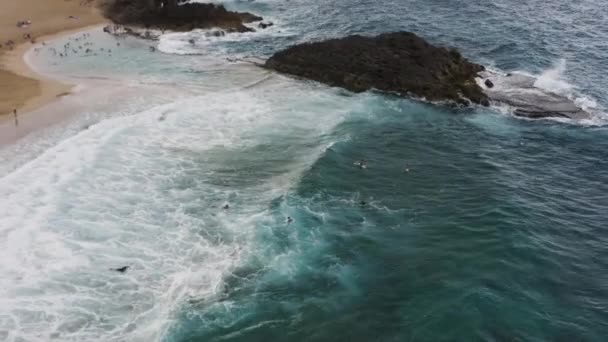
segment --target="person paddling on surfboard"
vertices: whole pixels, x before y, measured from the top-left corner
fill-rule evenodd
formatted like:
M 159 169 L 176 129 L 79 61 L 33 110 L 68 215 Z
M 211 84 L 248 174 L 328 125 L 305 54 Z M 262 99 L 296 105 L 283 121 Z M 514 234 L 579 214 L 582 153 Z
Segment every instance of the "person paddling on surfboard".
M 121 273 L 124 273 L 131 267 L 129 266 L 122 266 L 124 267 L 116 268 L 112 268 L 109 270 L 114 271 Z

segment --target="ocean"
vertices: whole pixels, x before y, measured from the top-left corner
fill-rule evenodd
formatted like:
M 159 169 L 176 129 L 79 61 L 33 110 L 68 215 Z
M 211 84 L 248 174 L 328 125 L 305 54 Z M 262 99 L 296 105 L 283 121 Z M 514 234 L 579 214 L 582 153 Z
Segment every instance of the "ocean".
M 276 25 L 258 32 L 214 37 L 202 30 L 185 33 L 165 33 L 157 42 L 113 38 L 97 28 L 38 46 L 26 56 L 36 70 L 79 84 L 74 95 L 60 100 L 68 118 L 0 149 L 0 341 L 125 341 L 129 342 L 294 341 L 605 341 L 608 334 L 608 125 L 608 62 L 608 2 L 596 0 L 448 0 L 444 1 L 400 0 L 260 0 L 222 2 L 230 9 L 257 13 Z M 537 86 L 564 95 L 592 113 L 591 121 L 517 119 L 505 106 L 458 108 L 371 92 L 359 94 L 269 72 L 250 63 L 227 60 L 267 58 L 275 51 L 296 43 L 352 34 L 373 34 L 398 30 L 413 31 L 435 45 L 456 47 L 469 59 L 501 72 L 521 72 L 538 77 Z M 125 274 L 109 269 L 129 265 Z M 69 51 L 65 58 L 52 51 Z M 354 165 L 364 159 L 367 169 Z

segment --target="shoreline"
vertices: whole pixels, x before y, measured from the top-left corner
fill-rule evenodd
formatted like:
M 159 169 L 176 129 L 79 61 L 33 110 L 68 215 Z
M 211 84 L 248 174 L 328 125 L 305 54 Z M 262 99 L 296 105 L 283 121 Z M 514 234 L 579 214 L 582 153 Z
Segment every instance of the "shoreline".
M 0 123 L 12 118 L 13 109 L 17 109 L 19 114 L 30 112 L 52 102 L 58 95 L 69 93 L 71 86 L 48 75 L 40 74 L 27 63 L 24 58 L 30 48 L 44 41 L 53 39 L 97 25 L 107 22 L 98 9 L 95 0 L 76 1 L 72 0 L 21 0 L 0 2 Z
M 77 102 L 78 96 L 86 96 L 84 92 L 87 82 L 75 82 L 66 78 L 62 78 L 58 75 L 50 75 L 39 71 L 28 59 L 28 54 L 41 43 L 61 39 L 70 35 L 100 27 L 104 23 L 98 23 L 60 31 L 52 34 L 41 36 L 36 44 L 25 42 L 18 45 L 11 51 L 0 54 L 0 60 L 2 64 L 1 72 L 14 74 L 18 83 L 25 79 L 34 89 L 26 89 L 28 97 L 24 99 L 24 103 L 18 108 L 18 126 L 14 122 L 14 117 L 12 113 L 0 113 L 0 148 L 17 143 L 22 138 L 63 121 L 86 108 L 75 106 L 72 102 Z M 76 101 L 70 101 L 73 97 Z M 81 88 L 76 92 L 76 88 Z M 65 96 L 66 101 L 62 101 Z
M 38 83 L 38 92 L 28 97 L 21 106 L 17 108 L 19 114 L 23 114 L 31 112 L 41 108 L 65 96 L 73 94 L 72 91 L 78 84 L 74 84 L 41 73 L 27 61 L 27 54 L 41 42 L 47 42 L 80 32 L 89 30 L 103 25 L 103 22 L 95 24 L 82 26 L 77 28 L 64 30 L 37 38 L 38 42 L 34 44 L 28 42 L 24 42 L 16 46 L 14 50 L 5 52 L 0 57 L 4 70 L 26 79 L 32 80 Z M 13 119 L 12 113 L 0 113 L 0 122 L 8 121 Z

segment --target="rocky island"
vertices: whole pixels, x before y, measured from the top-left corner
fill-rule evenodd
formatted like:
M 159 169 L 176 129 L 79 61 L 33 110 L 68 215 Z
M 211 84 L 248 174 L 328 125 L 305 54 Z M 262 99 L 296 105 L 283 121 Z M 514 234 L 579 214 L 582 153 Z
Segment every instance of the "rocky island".
M 480 104 L 486 106 L 492 103 L 507 105 L 512 108 L 515 115 L 534 119 L 550 118 L 586 119 L 591 116 L 567 97 L 536 86 L 536 78 L 515 73 L 502 76 L 485 70 L 484 66 L 470 62 L 454 49 L 433 46 L 417 35 L 409 32 L 384 33 L 374 37 L 355 35 L 342 38 L 296 45 L 276 53 L 264 63 L 264 67 L 286 74 L 313 80 L 332 86 L 341 87 L 354 92 L 377 90 L 397 94 L 402 96 L 423 98 L 430 101 L 444 101 L 466 105 L 471 104 Z
M 485 67 L 468 61 L 457 50 L 433 46 L 415 34 L 408 32 L 385 33 L 374 37 L 355 35 L 343 38 L 297 45 L 276 53 L 265 62 L 265 67 L 283 73 L 318 81 L 333 86 L 342 87 L 357 93 L 373 89 L 407 96 L 421 97 L 431 101 L 447 101 L 463 104 L 476 104 L 489 105 L 488 97 L 474 80 Z
M 582 119 L 588 118 L 589 114 L 577 106 L 570 98 L 536 87 L 534 78 L 511 74 L 503 76 L 488 71 L 481 65 L 472 62 L 462 56 L 456 49 L 434 46 L 412 32 L 394 32 L 371 36 L 352 35 L 342 38 L 299 44 L 277 52 L 263 64 L 265 68 L 357 92 L 376 90 L 408 97 L 421 98 L 428 101 L 441 101 L 463 105 L 475 104 L 488 106 L 490 102 L 504 104 L 513 108 L 515 115 L 531 118 L 559 118 Z M 261 22 L 256 26 L 263 30 L 274 23 L 262 23 L 263 18 L 250 13 L 228 11 L 224 6 L 211 3 L 191 3 L 184 0 L 107 0 L 101 4 L 102 13 L 117 25 L 105 27 L 104 31 L 117 35 L 127 34 L 146 39 L 155 39 L 164 31 L 190 31 L 194 29 L 221 29 L 206 34 L 220 37 L 226 33 L 256 31 L 246 23 Z M 157 29 L 155 36 L 149 29 Z
M 255 30 L 243 24 L 260 21 L 264 19 L 251 13 L 246 13 L 229 11 L 222 5 L 210 3 L 190 3 L 185 0 L 107 0 L 100 5 L 103 15 L 116 24 L 137 27 L 152 28 L 161 30 L 182 31 L 190 31 L 194 29 L 220 28 L 230 32 L 246 32 Z

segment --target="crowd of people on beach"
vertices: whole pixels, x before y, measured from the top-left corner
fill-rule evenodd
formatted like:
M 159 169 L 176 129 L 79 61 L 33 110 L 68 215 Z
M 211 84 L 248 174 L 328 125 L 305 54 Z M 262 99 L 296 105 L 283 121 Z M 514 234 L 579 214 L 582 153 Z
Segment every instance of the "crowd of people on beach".
M 63 59 L 73 56 L 85 57 L 103 55 L 112 56 L 112 49 L 107 46 L 108 45 L 97 47 L 90 33 L 86 32 L 78 35 L 70 37 L 62 46 L 54 46 L 45 42 L 42 42 L 32 50 L 37 54 L 45 50 L 53 56 Z M 5 48 L 9 50 L 14 50 L 18 43 L 13 40 L 9 40 L 3 43 L 0 43 L 0 50 Z M 24 41 L 28 41 L 35 45 L 36 42 L 35 38 L 29 33 L 24 33 L 22 37 Z M 15 127 L 19 126 L 18 113 L 17 109 L 13 109 L 13 114 Z M 121 47 L 121 42 L 117 40 L 126 36 L 125 35 L 113 34 L 117 41 L 115 43 L 117 47 Z M 149 51 L 155 52 L 156 48 L 151 46 Z
M 9 50 L 13 50 L 16 46 L 17 42 L 11 39 L 8 40 L 4 42 L 0 42 L 0 50 L 1 50 L 5 48 Z M 17 22 L 16 26 L 20 28 L 28 28 L 33 23 L 29 20 L 22 20 Z M 24 41 L 27 41 L 32 43 L 33 44 L 35 43 L 35 39 L 32 37 L 30 33 L 24 33 L 22 37 Z
M 81 35 L 69 38 L 67 43 L 66 43 L 60 48 L 52 47 L 43 42 L 41 47 L 37 47 L 33 50 L 37 53 L 41 52 L 44 48 L 54 56 L 61 58 L 65 58 L 71 56 L 78 56 L 85 57 L 102 55 L 112 56 L 112 49 L 107 47 L 102 47 L 96 48 L 90 33 L 82 33 Z M 103 31 L 113 36 L 117 39 L 115 46 L 120 48 L 121 44 L 119 40 L 131 36 L 152 40 L 156 37 L 148 30 L 140 32 L 120 25 L 105 26 Z M 149 50 L 151 52 L 156 52 L 156 48 L 150 45 Z M 33 38 L 31 43 L 34 43 Z
M 90 56 L 96 56 L 101 53 L 107 54 L 108 56 L 112 56 L 112 49 L 101 47 L 99 49 L 94 48 L 95 44 L 91 39 L 90 33 L 82 33 L 81 35 L 69 38 L 67 43 L 64 44 L 61 48 L 49 47 L 45 48 L 53 55 L 61 58 L 65 58 L 71 55 Z M 42 49 L 42 47 L 38 47 L 33 50 L 38 54 Z M 115 44 L 120 47 L 120 41 Z M 47 46 L 45 42 L 42 46 Z
M 16 46 L 17 42 L 11 39 L 7 40 L 9 41 L 4 42 L 0 42 L 0 50 L 5 48 L 9 50 L 13 50 Z M 21 29 L 27 29 L 34 24 L 30 19 L 26 19 L 17 21 L 16 26 Z M 22 35 L 23 41 L 28 42 L 35 44 L 37 40 L 33 37 L 32 37 L 31 33 L 25 33 Z M 78 20 L 78 17 L 71 15 L 66 19 L 71 20 Z M 85 5 L 91 1 L 87 0 L 85 2 L 81 1 L 81 6 Z
M 84 49 L 84 54 L 94 54 L 93 48 L 94 42 L 89 41 L 90 35 L 89 33 L 83 33 L 82 35 L 74 38 L 70 38 L 68 42 L 63 46 L 63 50 L 59 51 L 53 47 L 47 47 L 47 50 L 56 56 L 63 57 L 67 57 L 69 53 L 75 54 Z M 11 51 L 17 47 L 18 42 L 13 39 L 10 39 L 4 42 L 0 42 L 0 50 L 5 49 Z M 27 32 L 22 34 L 23 42 L 28 42 L 32 44 L 36 44 L 36 40 L 32 35 L 32 33 Z M 17 28 L 26 29 L 32 25 L 32 20 L 21 20 L 16 23 Z M 15 127 L 19 126 L 18 108 L 14 108 L 12 112 L 14 120 Z M 112 51 L 109 49 L 100 48 L 99 51 L 106 52 L 111 55 Z M 38 47 L 33 50 L 38 54 L 42 49 L 42 47 Z M 68 20 L 77 20 L 78 18 L 74 16 L 69 16 Z M 46 42 L 42 42 L 42 46 L 47 46 Z M 120 47 L 120 42 L 116 44 Z

